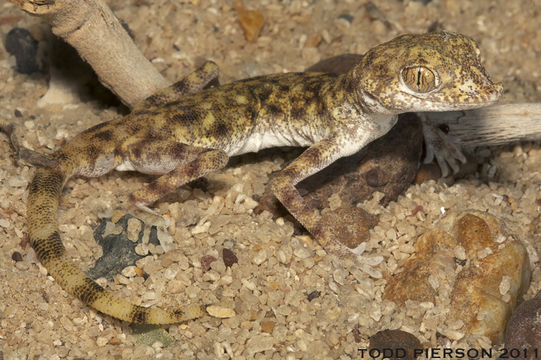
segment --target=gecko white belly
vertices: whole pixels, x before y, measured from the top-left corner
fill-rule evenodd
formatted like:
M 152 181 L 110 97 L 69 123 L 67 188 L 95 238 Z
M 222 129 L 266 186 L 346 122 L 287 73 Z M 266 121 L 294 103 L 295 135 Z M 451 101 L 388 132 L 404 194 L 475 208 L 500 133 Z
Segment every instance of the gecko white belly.
M 280 129 L 281 130 L 259 129 L 255 131 L 246 139 L 236 144 L 225 150 L 230 156 L 240 155 L 251 152 L 257 152 L 263 149 L 275 147 L 293 146 L 294 147 L 307 147 L 321 140 L 323 136 L 311 133 L 309 129 L 301 129 L 304 131 L 296 131 Z

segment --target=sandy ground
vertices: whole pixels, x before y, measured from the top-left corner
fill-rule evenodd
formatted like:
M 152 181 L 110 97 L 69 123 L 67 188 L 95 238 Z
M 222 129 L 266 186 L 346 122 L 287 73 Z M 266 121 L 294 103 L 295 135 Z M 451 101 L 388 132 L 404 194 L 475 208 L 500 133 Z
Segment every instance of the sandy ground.
M 226 170 L 210 177 L 206 189 L 184 187 L 169 201 L 159 202 L 158 209 L 174 218 L 170 231 L 176 243 L 169 253 L 150 255 L 136 264 L 150 276 L 145 280 L 128 272 L 106 285 L 118 294 L 137 303 L 167 307 L 199 301 L 234 300 L 238 316 L 227 320 L 206 318 L 164 329 L 172 343 L 142 344 L 129 325 L 98 314 L 64 292 L 37 262 L 33 252 L 25 243 L 25 200 L 33 169 L 25 164 L 15 164 L 5 137 L 0 142 L 0 347 L 5 359 L 184 358 L 359 359 L 359 350 L 368 346 L 368 337 L 382 329 L 403 329 L 415 334 L 424 345 L 435 343 L 440 324 L 418 308 L 406 309 L 380 299 L 386 282 L 378 274 L 394 273 L 412 252 L 412 242 L 439 218 L 442 210 L 479 209 L 502 218 L 527 247 L 534 269 L 531 286 L 524 298 L 530 298 L 541 289 L 541 275 L 537 255 L 540 249 L 539 185 L 541 181 L 541 150 L 538 142 L 475 150 L 475 155 L 485 163 L 477 174 L 450 184 L 439 181 L 413 186 L 395 202 L 383 209 L 375 200 L 362 206 L 381 216 L 363 255 L 373 271 L 363 271 L 325 252 L 317 243 L 293 235 L 293 223 L 266 213 L 254 215 L 257 196 L 261 195 L 270 172 L 278 169 L 284 160 L 279 151 L 242 157 Z M 377 1 L 377 11 L 370 10 L 365 0 L 330 1 L 246 1 L 247 6 L 263 11 L 266 25 L 256 43 L 246 43 L 230 1 L 113 0 L 108 2 L 117 15 L 129 25 L 141 50 L 169 80 L 179 79 L 206 59 L 212 59 L 222 68 L 221 82 L 274 72 L 299 71 L 324 58 L 348 52 L 356 54 L 405 32 L 423 32 L 436 27 L 467 34 L 479 42 L 486 67 L 493 79 L 505 83 L 504 103 L 541 100 L 539 61 L 541 40 L 538 34 L 541 0 L 491 1 L 444 0 L 422 1 Z M 124 109 L 106 105 L 87 94 L 75 97 L 68 105 L 39 108 L 36 103 L 48 89 L 48 74 L 21 75 L 14 71 L 14 60 L 0 44 L 0 109 L 2 116 L 25 127 L 25 146 L 47 153 L 68 139 L 91 125 L 116 117 Z M 100 219 L 149 178 L 137 174 L 113 173 L 97 179 L 74 179 L 67 185 L 60 209 L 60 228 L 69 255 L 84 269 L 90 268 L 102 252 L 91 236 Z M 0 32 L 3 38 L 15 26 L 30 29 L 39 39 L 47 33 L 46 27 L 8 3 L 0 4 Z M 471 343 L 463 341 L 443 342 L 443 346 L 486 348 L 492 345 L 482 338 Z M 222 248 L 233 248 L 239 263 L 227 269 L 222 259 Z M 204 274 L 200 259 L 207 254 L 218 258 Z M 519 206 L 511 208 L 501 198 L 510 198 Z M 22 255 L 23 261 L 11 260 L 15 251 Z M 411 214 L 420 205 L 424 211 L 421 216 Z M 319 294 L 310 301 L 308 295 Z

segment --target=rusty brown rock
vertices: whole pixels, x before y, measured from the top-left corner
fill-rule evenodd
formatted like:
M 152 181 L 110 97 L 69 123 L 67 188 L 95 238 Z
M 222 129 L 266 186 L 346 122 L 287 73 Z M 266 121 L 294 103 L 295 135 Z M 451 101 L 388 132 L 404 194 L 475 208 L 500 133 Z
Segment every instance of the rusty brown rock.
M 453 284 L 453 278 L 456 265 L 453 259 L 453 250 L 456 245 L 456 240 L 449 234 L 440 230 L 431 230 L 421 235 L 417 240 L 414 246 L 415 252 L 406 263 L 402 272 L 395 275 L 388 280 L 383 296 L 384 298 L 398 303 L 404 305 L 406 300 L 415 300 L 421 302 L 434 302 L 437 292 L 429 281 L 429 276 L 434 276 L 440 285 L 447 284 L 448 290 Z
M 205 273 L 210 270 L 211 266 L 211 263 L 217 260 L 216 258 L 210 255 L 205 255 L 207 256 L 203 256 L 200 261 L 201 262 L 201 266 L 203 273 Z
M 237 13 L 238 20 L 244 33 L 245 39 L 250 42 L 256 41 L 259 35 L 264 24 L 264 17 L 260 10 L 250 10 L 246 9 L 244 4 L 242 0 L 235 0 L 233 4 L 234 9 Z
M 455 319 L 461 319 L 465 324 L 464 331 L 468 334 L 481 334 L 491 339 L 494 344 L 502 342 L 504 329 L 512 311 L 516 306 L 518 299 L 528 287 L 530 276 L 529 260 L 524 246 L 518 241 L 513 241 L 513 236 L 507 233 L 503 222 L 485 213 L 465 214 L 455 221 L 455 226 L 458 242 L 466 250 L 466 258 L 470 260 L 470 265 L 458 274 L 455 287 L 452 294 L 451 313 Z
M 383 297 L 403 305 L 408 300 L 426 301 L 435 302 L 436 296 L 445 297 L 450 300 L 450 313 L 448 320 L 455 323 L 460 321 L 464 324 L 455 335 L 462 333 L 466 336 L 486 336 L 494 343 L 501 343 L 505 326 L 513 308 L 528 286 L 530 275 L 529 261 L 524 246 L 509 233 L 502 221 L 486 213 L 474 211 L 468 213 L 450 212 L 437 225 L 438 229 L 429 230 L 417 239 L 414 253 L 405 264 L 403 271 L 389 278 Z

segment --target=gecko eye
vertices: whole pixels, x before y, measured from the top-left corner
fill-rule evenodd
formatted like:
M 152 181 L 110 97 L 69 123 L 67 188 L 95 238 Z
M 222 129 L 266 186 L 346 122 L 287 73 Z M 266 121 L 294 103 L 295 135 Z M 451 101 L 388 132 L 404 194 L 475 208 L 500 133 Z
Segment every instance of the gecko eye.
M 423 66 L 415 66 L 407 67 L 402 70 L 401 75 L 403 82 L 412 90 L 416 92 L 424 93 L 428 92 L 432 90 L 437 87 L 436 81 L 436 77 L 433 71 Z

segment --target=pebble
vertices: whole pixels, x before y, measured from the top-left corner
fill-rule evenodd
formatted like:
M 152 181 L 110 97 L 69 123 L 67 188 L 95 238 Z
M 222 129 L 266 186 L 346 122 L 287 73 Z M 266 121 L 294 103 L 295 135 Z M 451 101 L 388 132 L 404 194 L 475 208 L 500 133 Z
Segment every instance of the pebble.
M 375 269 L 367 264 L 361 264 L 360 268 L 367 274 L 373 278 L 377 279 L 381 279 L 383 277 L 382 273 L 378 270 Z
M 233 309 L 219 304 L 215 304 L 207 307 L 206 309 L 209 314 L 210 315 L 214 317 L 221 318 L 227 318 L 234 317 L 236 314 L 234 310 L 235 309 Z
M 133 277 L 134 277 L 137 275 L 136 268 L 135 266 L 129 266 L 125 268 L 121 271 L 122 275 L 128 278 Z
M 39 66 L 37 57 L 38 53 L 38 41 L 36 41 L 28 30 L 23 28 L 14 28 L 7 33 L 5 40 L 5 49 L 16 58 L 16 68 L 19 73 L 26 74 L 30 74 L 39 70 Z
M 275 339 L 271 336 L 265 335 L 256 335 L 248 340 L 246 344 L 246 350 L 249 354 L 253 355 L 253 354 L 273 349 L 275 343 Z
M 27 180 L 26 180 L 21 176 L 13 176 L 9 177 L 7 182 L 8 186 L 13 187 L 25 187 L 27 184 Z
M 511 349 L 521 349 L 521 358 L 528 359 L 535 359 L 541 357 L 541 348 L 539 348 L 541 341 L 541 323 L 540 319 L 541 311 L 541 291 L 533 298 L 526 301 L 519 305 L 511 316 L 508 322 L 505 335 L 505 340 L 506 348 Z
M 307 295 L 308 302 L 309 301 L 311 301 L 315 299 L 320 297 L 322 292 L 315 290 L 311 292 Z
M 413 353 L 413 349 L 421 348 L 421 343 L 413 334 L 400 330 L 383 330 L 370 337 L 369 350 L 372 349 L 404 349 L 406 353 L 402 354 L 397 353 L 398 357 L 389 357 L 389 359 L 393 359 L 412 360 L 416 358 Z
M 222 255 L 224 263 L 226 267 L 230 267 L 234 264 L 238 263 L 238 259 L 234 252 L 232 250 L 225 248 L 224 248 L 222 252 Z
M 255 263 L 253 264 L 259 265 L 263 263 L 267 258 L 267 254 L 265 250 L 263 249 L 262 249 L 254 256 L 252 260 Z
M 96 340 L 96 342 L 99 347 L 103 347 L 104 346 L 108 343 L 108 339 L 104 337 L 98 337 Z
M 141 256 L 145 256 L 149 254 L 149 249 L 147 245 L 145 244 L 138 244 L 135 248 L 135 252 L 136 254 Z
M 139 233 L 141 232 L 142 228 L 142 223 L 139 219 L 133 218 L 129 218 L 127 224 L 127 235 L 128 239 L 134 242 L 137 242 L 139 237 Z
M 10 224 L 9 220 L 5 219 L 0 219 L 0 227 L 7 228 L 8 228 Z
M 253 10 L 247 10 L 243 4 L 242 0 L 235 0 L 233 5 L 237 13 L 238 20 L 244 33 L 245 39 L 250 42 L 254 42 L 258 37 L 264 24 L 264 17 L 261 11 Z
M 212 263 L 217 260 L 214 256 L 209 255 L 205 255 L 200 259 L 202 271 L 205 273 L 210 270 L 211 266 Z
M 15 262 L 19 262 L 23 260 L 23 257 L 21 253 L 17 251 L 14 251 L 11 256 L 12 260 L 17 261 Z
M 313 256 L 313 252 L 309 249 L 303 246 L 298 246 L 293 252 L 293 254 L 297 257 L 301 259 L 305 259 L 309 257 Z
M 276 253 L 277 258 L 281 263 L 286 264 L 290 262 L 291 258 L 291 256 L 286 254 L 286 252 L 281 249 L 279 251 L 278 249 L 277 255 Z
M 269 334 L 273 334 L 272 333 L 276 324 L 276 322 L 275 321 L 267 320 L 262 320 L 261 323 L 261 331 Z

